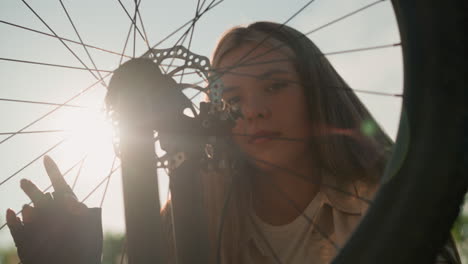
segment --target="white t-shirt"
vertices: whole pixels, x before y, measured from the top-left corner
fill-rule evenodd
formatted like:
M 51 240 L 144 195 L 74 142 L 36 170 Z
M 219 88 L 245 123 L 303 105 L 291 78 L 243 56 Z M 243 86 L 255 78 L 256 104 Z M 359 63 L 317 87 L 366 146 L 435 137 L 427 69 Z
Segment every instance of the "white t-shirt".
M 324 237 L 323 233 L 314 224 L 317 213 L 323 204 L 323 193 L 319 192 L 309 204 L 304 211 L 302 215 L 300 215 L 290 223 L 280 226 L 274 226 L 264 222 L 256 215 L 253 209 L 251 209 L 252 223 L 254 231 L 252 235 L 253 240 L 263 256 L 269 256 L 267 263 L 310 264 L 321 264 L 328 263 L 335 254 L 337 249 L 330 243 L 329 238 Z M 258 263 L 253 261 L 248 252 L 245 261 L 247 263 Z

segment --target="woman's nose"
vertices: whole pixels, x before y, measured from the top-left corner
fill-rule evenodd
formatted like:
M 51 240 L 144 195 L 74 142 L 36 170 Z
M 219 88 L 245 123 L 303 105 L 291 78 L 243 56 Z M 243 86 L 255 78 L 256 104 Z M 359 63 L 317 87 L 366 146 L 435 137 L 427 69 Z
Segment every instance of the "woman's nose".
M 271 114 L 271 110 L 268 104 L 264 99 L 258 98 L 254 97 L 256 98 L 250 98 L 243 103 L 245 104 L 242 104 L 241 109 L 243 115 L 245 119 L 250 121 L 258 119 L 266 119 L 270 118 Z

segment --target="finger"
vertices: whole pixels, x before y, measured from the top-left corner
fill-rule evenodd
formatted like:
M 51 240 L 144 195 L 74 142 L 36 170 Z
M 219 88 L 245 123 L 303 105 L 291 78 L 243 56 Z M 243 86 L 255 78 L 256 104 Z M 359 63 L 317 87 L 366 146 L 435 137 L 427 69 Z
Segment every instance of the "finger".
M 69 196 L 65 196 L 67 197 L 64 197 L 64 202 L 68 211 L 73 214 L 76 215 L 80 215 L 85 213 L 87 208 L 88 207 L 84 204 L 73 198 Z
M 29 223 L 33 222 L 34 218 L 34 212 L 35 214 L 34 208 L 29 205 L 25 204 L 23 207 L 22 211 L 23 221 L 25 223 Z
M 17 217 L 15 212 L 12 209 L 8 208 L 6 214 L 7 225 L 9 229 L 14 241 L 17 246 L 20 244 L 21 240 L 21 230 L 23 227 L 23 225 L 19 217 Z
M 6 218 L 7 224 L 10 229 L 11 230 L 15 230 L 21 227 L 22 225 L 21 220 L 17 217 L 15 212 L 12 209 L 8 208 L 6 212 Z
M 37 205 L 43 200 L 44 194 L 35 184 L 30 181 L 26 179 L 22 179 L 20 182 L 20 187 L 36 206 Z
M 58 167 L 54 161 L 50 157 L 46 155 L 45 157 L 44 155 L 44 165 L 47 173 L 50 179 L 55 192 L 62 193 L 73 193 L 72 189 L 69 186 L 64 179 Z

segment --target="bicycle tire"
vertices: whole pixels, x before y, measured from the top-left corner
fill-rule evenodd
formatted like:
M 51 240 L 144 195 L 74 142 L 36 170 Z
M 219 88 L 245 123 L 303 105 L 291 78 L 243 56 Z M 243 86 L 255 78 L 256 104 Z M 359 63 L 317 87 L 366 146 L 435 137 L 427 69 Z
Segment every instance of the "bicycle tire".
M 460 210 L 468 186 L 467 161 L 468 137 L 467 76 L 464 70 L 467 42 L 465 31 L 467 5 L 466 1 L 412 1 L 392 0 L 400 30 L 404 61 L 404 87 L 403 110 L 394 153 L 384 175 L 382 186 L 366 216 L 346 245 L 332 263 L 433 263 L 438 251 L 448 239 L 449 231 Z

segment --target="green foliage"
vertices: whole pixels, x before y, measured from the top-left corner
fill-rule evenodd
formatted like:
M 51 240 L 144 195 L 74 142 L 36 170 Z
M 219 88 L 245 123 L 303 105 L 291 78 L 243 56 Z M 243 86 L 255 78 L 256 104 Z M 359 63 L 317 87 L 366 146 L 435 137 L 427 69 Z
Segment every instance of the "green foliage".
M 457 219 L 454 224 L 452 228 L 452 233 L 456 242 L 460 243 L 461 242 L 468 242 L 468 215 L 463 215 L 462 213 Z
M 452 228 L 452 233 L 456 243 L 459 250 L 460 256 L 463 262 L 464 263 L 468 263 L 468 215 L 465 214 L 461 214 L 457 219 L 454 224 Z
M 0 250 L 0 264 L 18 264 L 19 262 L 16 251 L 16 248 L 12 247 L 7 248 L 1 249 Z
M 124 234 L 106 233 L 104 236 L 103 251 L 103 255 L 102 264 L 120 264 L 121 262 L 121 254 L 124 249 Z

